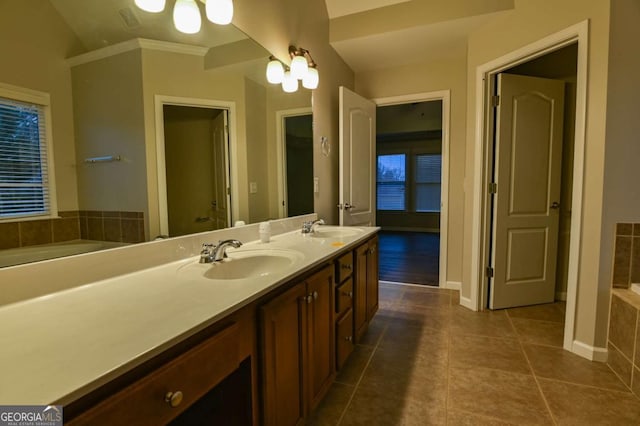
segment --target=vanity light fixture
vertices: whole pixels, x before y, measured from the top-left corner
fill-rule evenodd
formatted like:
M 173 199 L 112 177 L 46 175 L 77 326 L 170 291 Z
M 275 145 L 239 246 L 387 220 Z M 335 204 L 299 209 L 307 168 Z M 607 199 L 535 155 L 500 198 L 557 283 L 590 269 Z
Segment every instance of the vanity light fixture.
M 199 32 L 201 28 L 202 20 L 199 8 L 195 0 L 177 0 L 173 10 L 173 20 L 175 28 L 184 33 L 189 34 L 194 34 Z M 210 22 L 220 25 L 226 25 L 231 23 L 234 11 L 233 0 L 198 0 L 205 4 L 206 17 Z M 135 0 L 135 4 L 141 9 L 148 12 L 157 13 L 163 11 L 167 0 Z
M 268 64 L 266 72 L 267 81 L 272 84 L 281 84 L 283 80 L 285 71 L 285 67 L 283 63 L 273 56 L 270 56 L 270 61 Z
M 289 52 L 291 59 L 290 67 L 273 56 L 270 56 L 266 72 L 267 82 L 274 84 L 281 84 L 284 91 L 288 93 L 295 92 L 298 88 L 298 80 L 301 80 L 304 88 L 311 89 L 316 89 L 319 84 L 319 75 L 317 65 L 311 56 L 309 51 L 305 49 L 293 46 L 289 46 Z
M 163 11 L 165 6 L 166 0 L 135 0 L 135 4 L 141 9 L 148 12 L 154 13 L 158 13 Z

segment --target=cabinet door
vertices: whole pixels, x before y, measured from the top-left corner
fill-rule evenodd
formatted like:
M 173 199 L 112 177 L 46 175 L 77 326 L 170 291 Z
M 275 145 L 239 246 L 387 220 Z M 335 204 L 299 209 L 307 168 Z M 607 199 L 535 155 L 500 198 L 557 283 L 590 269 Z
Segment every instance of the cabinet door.
M 342 317 L 336 322 L 336 366 L 337 370 L 341 369 L 349 356 L 353 351 L 354 347 L 353 338 L 353 309 L 348 309 Z
M 367 260 L 369 247 L 366 243 L 356 248 L 356 264 L 354 285 L 355 287 L 354 292 L 355 296 L 354 301 L 354 326 L 355 334 L 358 341 L 366 329 L 367 319 Z
M 307 380 L 310 410 L 314 409 L 320 401 L 330 386 L 335 375 L 334 328 L 334 305 L 333 266 L 328 266 L 307 280 L 307 293 L 312 296 L 312 302 L 307 305 L 308 327 L 308 345 Z
M 370 240 L 368 245 L 367 266 L 367 304 L 366 315 L 367 321 L 370 321 L 378 310 L 379 296 L 378 267 L 378 238 L 376 237 Z
M 304 356 L 306 337 L 306 321 L 305 317 L 307 301 L 307 294 L 305 286 L 302 282 L 269 302 L 261 308 L 262 343 L 263 398 L 264 404 L 263 409 L 264 425 L 292 425 L 301 424 L 304 416 L 302 360 Z

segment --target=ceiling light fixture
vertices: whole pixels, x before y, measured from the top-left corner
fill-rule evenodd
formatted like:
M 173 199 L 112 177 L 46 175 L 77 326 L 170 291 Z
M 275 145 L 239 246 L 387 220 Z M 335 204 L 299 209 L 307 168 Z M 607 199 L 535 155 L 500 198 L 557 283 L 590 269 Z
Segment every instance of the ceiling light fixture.
M 201 13 L 195 0 L 177 0 L 173 10 L 173 19 L 175 28 L 184 33 L 189 34 L 194 34 L 200 31 L 202 23 Z M 231 23 L 233 18 L 234 10 L 233 0 L 198 0 L 205 4 L 206 17 L 210 22 L 220 25 L 226 25 Z M 135 4 L 141 9 L 148 12 L 157 13 L 163 11 L 167 0 L 135 0 Z
M 311 56 L 309 51 L 305 49 L 293 46 L 289 46 L 289 52 L 291 59 L 290 67 L 273 56 L 270 56 L 266 72 L 266 77 L 268 82 L 274 84 L 281 84 L 284 91 L 288 93 L 295 92 L 298 87 L 298 80 L 301 80 L 303 87 L 313 90 L 317 88 L 319 84 L 319 75 L 317 65 Z

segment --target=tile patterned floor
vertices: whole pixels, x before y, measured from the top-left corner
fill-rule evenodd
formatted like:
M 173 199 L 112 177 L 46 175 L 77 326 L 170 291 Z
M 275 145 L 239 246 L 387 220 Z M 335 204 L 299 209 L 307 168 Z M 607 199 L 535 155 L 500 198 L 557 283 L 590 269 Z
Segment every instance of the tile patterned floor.
M 425 287 L 382 284 L 380 290 L 380 309 L 362 342 L 358 345 L 326 397 L 312 416 L 310 425 L 596 425 L 640 425 L 640 401 L 606 364 L 588 361 L 561 349 L 565 306 L 561 303 L 480 313 L 472 312 L 459 306 L 458 292 Z

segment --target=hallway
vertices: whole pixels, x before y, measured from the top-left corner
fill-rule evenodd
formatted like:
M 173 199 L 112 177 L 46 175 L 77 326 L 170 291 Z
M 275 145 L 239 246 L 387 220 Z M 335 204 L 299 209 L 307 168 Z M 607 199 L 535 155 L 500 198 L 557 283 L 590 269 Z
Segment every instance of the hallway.
M 640 423 L 640 402 L 609 368 L 606 364 L 588 361 L 562 349 L 564 303 L 559 303 L 489 312 L 473 312 L 459 306 L 459 295 L 457 291 L 391 284 L 380 284 L 380 308 L 369 329 L 326 397 L 316 411 L 310 425 L 516 425 L 531 424 L 554 425 L 636 425 Z

